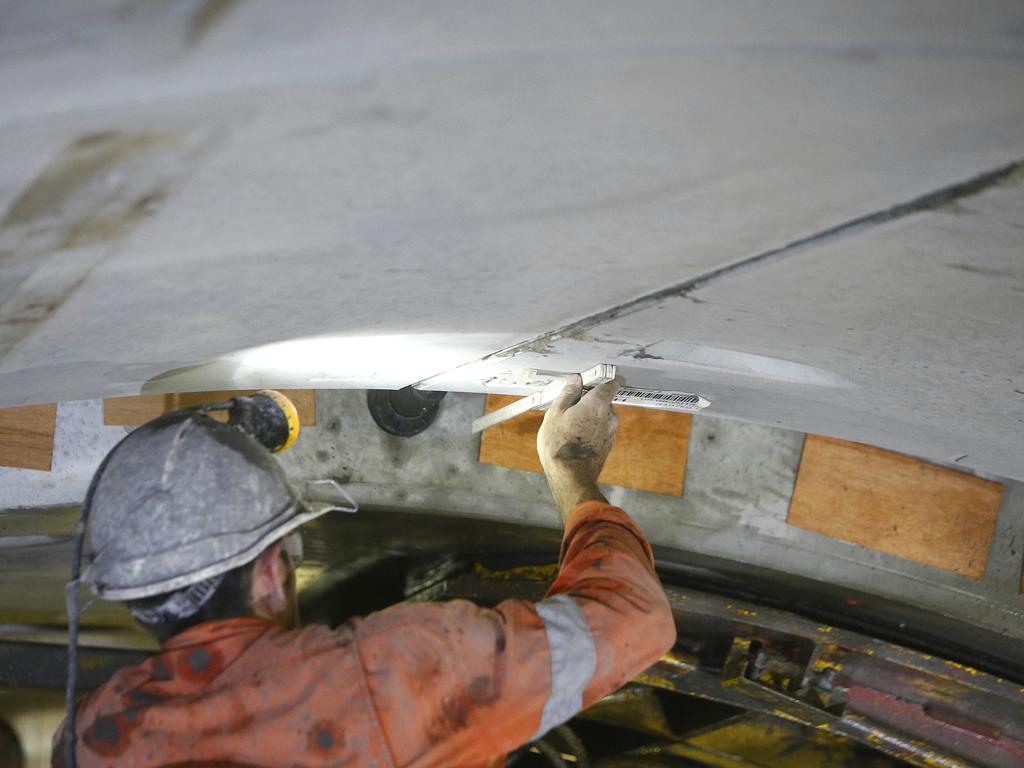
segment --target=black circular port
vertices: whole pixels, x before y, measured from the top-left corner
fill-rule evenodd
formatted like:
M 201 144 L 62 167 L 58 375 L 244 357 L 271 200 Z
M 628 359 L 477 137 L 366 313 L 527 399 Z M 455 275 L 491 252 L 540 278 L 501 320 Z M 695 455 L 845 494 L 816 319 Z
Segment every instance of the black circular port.
M 445 396 L 445 392 L 415 390 L 411 387 L 406 387 L 400 390 L 369 390 L 367 398 L 370 414 L 379 427 L 390 434 L 401 437 L 408 437 L 421 433 L 431 425 L 439 412 L 440 402 Z

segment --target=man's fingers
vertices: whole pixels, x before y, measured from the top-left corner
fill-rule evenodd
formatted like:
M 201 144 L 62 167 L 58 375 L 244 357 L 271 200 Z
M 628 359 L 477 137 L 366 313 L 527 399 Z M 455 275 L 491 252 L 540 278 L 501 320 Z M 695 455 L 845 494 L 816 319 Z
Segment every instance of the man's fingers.
M 595 404 L 610 405 L 614 398 L 621 388 L 621 380 L 616 379 L 606 382 L 590 390 L 585 397 L 587 401 Z
M 573 374 L 567 379 L 561 394 L 550 409 L 558 413 L 563 412 L 574 405 L 580 400 L 582 393 L 582 378 L 577 374 Z

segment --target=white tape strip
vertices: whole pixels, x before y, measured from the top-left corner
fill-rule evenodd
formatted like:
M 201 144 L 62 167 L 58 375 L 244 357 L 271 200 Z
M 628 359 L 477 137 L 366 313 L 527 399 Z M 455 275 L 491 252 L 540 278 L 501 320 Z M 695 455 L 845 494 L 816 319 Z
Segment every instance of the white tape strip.
M 592 678 L 596 664 L 596 649 L 591 632 L 581 608 L 572 598 L 566 595 L 557 595 L 537 604 L 537 610 L 545 625 L 551 660 L 551 690 L 542 712 L 541 724 L 533 738 L 538 738 L 556 726 L 568 720 L 581 710 L 583 693 Z

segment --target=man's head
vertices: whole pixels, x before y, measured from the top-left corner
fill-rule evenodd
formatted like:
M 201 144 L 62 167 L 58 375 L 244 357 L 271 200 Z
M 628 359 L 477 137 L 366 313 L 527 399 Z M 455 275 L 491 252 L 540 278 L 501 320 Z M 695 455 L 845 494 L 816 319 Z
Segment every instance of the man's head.
M 65 745 L 65 758 L 69 766 L 75 765 L 75 652 L 79 623 L 78 583 L 85 582 L 98 597 L 128 604 L 133 613 L 162 640 L 204 620 L 249 615 L 262 616 L 288 628 L 298 622 L 294 567 L 286 540 L 302 524 L 334 509 L 353 513 L 358 507 L 344 491 L 334 486 L 346 503 L 305 501 L 294 491 L 271 453 L 288 449 L 299 433 L 298 414 L 293 404 L 279 392 L 263 391 L 251 396 L 169 413 L 130 432 L 106 457 L 92 479 L 76 530 L 68 595 L 69 667 L 66 690 L 69 737 Z M 210 418 L 214 411 L 227 412 L 227 424 Z M 92 560 L 83 574 L 80 568 L 85 554 Z
M 139 621 L 163 639 L 203 620 L 246 615 L 263 616 L 287 627 L 296 624 L 294 567 L 302 546 L 295 529 L 304 523 L 331 510 L 354 511 L 351 500 L 342 491 L 327 501 L 304 500 L 290 485 L 268 446 L 288 446 L 292 427 L 267 431 L 266 423 L 284 419 L 286 408 L 268 394 L 234 399 L 218 406 L 230 414 L 226 424 L 210 418 L 209 407 L 173 412 L 139 427 L 114 448 L 97 470 L 83 506 L 83 519 L 88 521 L 86 544 L 91 563 L 82 578 L 102 598 L 126 603 Z M 232 403 L 245 400 L 244 419 L 235 419 Z M 269 433 L 268 443 L 256 438 Z M 349 503 L 338 506 L 337 495 Z

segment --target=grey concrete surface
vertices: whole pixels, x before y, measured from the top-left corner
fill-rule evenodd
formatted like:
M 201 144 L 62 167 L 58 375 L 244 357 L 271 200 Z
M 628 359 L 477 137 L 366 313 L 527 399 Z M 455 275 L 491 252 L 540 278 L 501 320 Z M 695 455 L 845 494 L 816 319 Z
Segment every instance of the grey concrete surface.
M 1024 73 L 1024 10 L 1015 2 L 723 3 L 716 2 L 416 3 L 81 3 L 47 0 L 0 8 L 0 205 L 0 405 L 147 391 L 245 386 L 392 387 L 429 379 L 449 390 L 478 391 L 482 381 L 475 360 L 643 296 L 1024 159 L 1019 84 Z M 710 388 L 718 415 L 863 440 L 1005 476 L 1022 477 L 1019 401 L 1021 303 L 1012 276 L 993 281 L 976 269 L 1019 269 L 1019 207 L 976 218 L 964 242 L 895 225 L 879 229 L 870 244 L 873 271 L 856 269 L 864 255 L 807 248 L 802 260 L 707 288 L 714 296 L 632 316 L 622 336 L 611 326 L 592 329 L 596 337 L 662 345 L 663 367 L 651 358 L 626 360 L 639 380 Z M 622 347 L 552 345 L 543 363 L 559 371 L 621 357 Z M 961 268 L 930 268 L 920 253 L 944 248 Z M 946 404 L 951 388 L 961 393 L 959 412 Z
M 105 456 L 127 432 L 126 427 L 103 427 L 102 401 L 74 401 L 58 403 L 51 471 L 45 471 L 0 467 L 0 509 L 27 507 L 46 507 L 80 503 L 84 497 L 93 473 Z
M 483 410 L 480 395 L 450 394 L 432 430 L 407 442 L 381 433 L 368 416 L 361 388 L 415 384 L 459 392 L 516 391 L 487 381 L 528 367 L 567 372 L 613 361 L 632 385 L 701 392 L 713 403 L 694 423 L 683 499 L 609 487 L 609 498 L 633 512 L 655 543 L 679 553 L 781 572 L 954 617 L 1013 640 L 1024 640 L 1020 484 L 1008 483 L 986 578 L 973 580 L 799 529 L 784 522 L 805 432 L 825 433 L 882 446 L 997 478 L 1024 480 L 1024 243 L 1023 239 L 1024 8 L 1011 0 L 864 2 L 458 2 L 100 2 L 42 1 L 0 4 L 0 405 L 60 400 L 53 473 L 0 469 L 0 538 L 5 582 L 0 613 L 59 621 L 73 509 L 38 510 L 81 502 L 93 468 L 125 430 L 101 426 L 100 395 L 272 385 L 321 388 L 319 421 L 282 460 L 292 479 L 337 477 L 365 506 L 556 526 L 542 476 L 479 464 L 469 422 Z M 124 623 L 124 614 L 102 604 L 90 610 L 93 622 Z
M 1024 639 L 1024 596 L 1007 588 L 1006 572 L 1020 572 L 1024 557 L 1021 546 L 1006 546 L 1003 536 L 1020 522 L 1018 510 L 1004 511 L 991 562 L 991 580 L 978 581 L 787 525 L 786 518 L 803 444 L 802 433 L 707 416 L 693 419 L 683 498 L 613 487 L 605 488 L 609 499 L 633 513 L 655 545 L 772 569 L 882 597 L 962 619 L 1007 636 Z M 482 518 L 554 526 L 558 524 L 542 475 L 477 463 L 479 439 L 469 434 L 470 423 L 484 411 L 480 396 L 448 394 L 437 422 L 425 433 L 407 440 L 390 436 L 378 429 L 366 411 L 363 392 L 327 391 L 318 394 L 318 427 L 309 431 L 281 461 L 294 478 L 333 477 L 348 484 L 363 504 L 413 511 L 442 511 Z
M 1024 479 L 1024 209 L 1024 178 L 1018 173 L 987 189 L 933 209 L 851 230 L 847 235 L 785 252 L 695 285 L 602 314 L 460 372 L 482 380 L 508 369 L 561 367 L 581 370 L 597 361 L 616 362 L 630 385 L 698 392 L 711 401 L 709 413 L 858 441 L 997 476 Z M 443 388 L 447 376 L 430 383 Z
M 787 525 L 786 517 L 803 445 L 802 433 L 701 415 L 692 425 L 683 498 L 606 486 L 608 498 L 634 515 L 654 544 L 688 557 L 717 558 L 736 564 L 767 569 L 953 617 L 1006 637 L 1024 640 L 1024 599 L 1018 587 L 1022 566 L 1020 484 L 1009 484 L 985 579 L 978 581 Z M 326 390 L 318 393 L 318 424 L 303 431 L 294 447 L 280 458 L 292 481 L 333 478 L 345 485 L 371 516 L 375 509 L 444 514 L 557 528 L 558 522 L 543 475 L 478 463 L 479 438 L 469 432 L 472 420 L 483 413 L 483 396 L 449 393 L 434 426 L 409 440 L 391 436 L 378 429 L 367 411 L 364 391 Z M 108 446 L 124 434 L 124 428 L 102 427 L 99 403 L 62 404 L 58 412 L 57 456 L 78 456 L 75 462 L 57 461 L 51 474 L 7 469 L 0 488 L 0 530 L 4 577 L 10 587 L 0 595 L 0 618 L 14 616 L 59 621 L 69 556 L 67 537 L 74 520 L 73 510 L 37 512 L 38 504 L 80 503 L 92 472 Z M 122 625 L 126 616 L 114 606 L 99 604 L 90 610 L 91 623 Z

